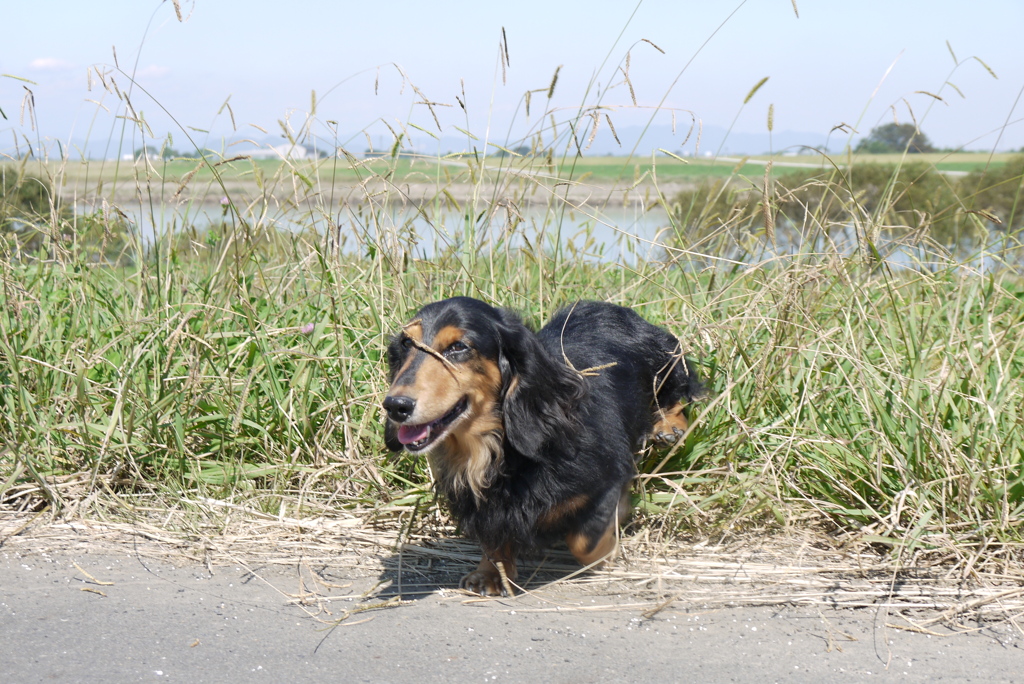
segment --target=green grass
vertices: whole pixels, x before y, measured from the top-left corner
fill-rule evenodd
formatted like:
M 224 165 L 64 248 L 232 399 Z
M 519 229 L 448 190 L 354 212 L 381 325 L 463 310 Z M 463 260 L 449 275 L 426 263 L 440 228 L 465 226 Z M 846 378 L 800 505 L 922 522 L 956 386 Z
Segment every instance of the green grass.
M 450 247 L 429 260 L 412 259 L 408 227 L 388 224 L 387 209 L 403 202 L 402 193 L 389 185 L 349 215 L 317 203 L 342 180 L 279 164 L 265 168 L 265 179 L 299 188 L 291 206 L 336 217 L 351 249 L 339 250 L 337 232 L 277 232 L 261 207 L 236 189 L 224 223 L 205 232 L 171 231 L 176 212 L 155 244 L 145 244 L 113 214 L 97 214 L 89 221 L 55 209 L 26 216 L 37 238 L 30 250 L 19 232 L 4 232 L 0 265 L 0 506 L 17 509 L 77 510 L 101 504 L 124 515 L 144 496 L 167 505 L 186 494 L 245 498 L 254 506 L 276 512 L 285 501 L 298 516 L 306 505 L 380 509 L 398 501 L 431 500 L 422 461 L 384 453 L 379 404 L 386 387 L 383 351 L 389 335 L 426 301 L 466 294 L 519 310 L 536 326 L 562 304 L 583 296 L 627 304 L 679 336 L 709 383 L 710 397 L 694 407 L 695 427 L 677 449 L 641 453 L 637 498 L 643 520 L 672 534 L 707 535 L 744 527 L 808 527 L 854 535 L 903 557 L 921 553 L 966 562 L 984 545 L 986 562 L 1003 562 L 1020 553 L 1024 503 L 1024 285 L 1017 266 L 979 265 L 976 253 L 960 262 L 909 228 L 898 234 L 882 210 L 862 211 L 850 196 L 839 211 L 816 209 L 790 238 L 802 247 L 783 257 L 766 252 L 770 235 L 739 216 L 697 229 L 681 221 L 664 237 L 664 258 L 631 264 L 595 262 L 552 240 L 565 214 L 554 196 L 540 226 L 521 223 L 508 213 L 451 197 L 445 185 L 419 210 L 437 230 L 456 237 Z M 855 252 L 833 246 L 824 238 L 853 219 L 867 221 Z M 885 236 L 918 250 L 928 262 L 900 266 L 886 261 Z M 391 178 L 409 167 L 405 159 L 361 165 L 357 172 Z M 465 178 L 501 178 L 496 170 L 464 168 Z M 504 188 L 519 203 L 530 190 L 507 179 Z M 115 232 L 125 238 L 97 251 L 97 241 Z M 427 177 L 452 173 L 447 165 L 425 170 Z

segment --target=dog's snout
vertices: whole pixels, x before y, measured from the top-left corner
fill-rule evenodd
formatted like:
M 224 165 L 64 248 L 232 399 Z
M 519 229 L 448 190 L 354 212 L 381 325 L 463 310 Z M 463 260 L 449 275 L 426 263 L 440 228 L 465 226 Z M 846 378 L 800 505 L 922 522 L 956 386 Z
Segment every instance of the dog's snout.
M 397 423 L 402 423 L 409 419 L 415 408 L 415 400 L 407 396 L 398 395 L 400 396 L 386 396 L 383 402 L 383 406 L 391 419 Z

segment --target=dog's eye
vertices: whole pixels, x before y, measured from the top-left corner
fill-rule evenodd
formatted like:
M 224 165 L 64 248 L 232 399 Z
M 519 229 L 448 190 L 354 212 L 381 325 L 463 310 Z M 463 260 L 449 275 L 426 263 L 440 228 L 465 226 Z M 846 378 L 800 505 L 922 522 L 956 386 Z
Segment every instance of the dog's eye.
M 406 349 L 408 349 L 414 346 L 413 341 L 410 337 L 403 337 L 401 340 L 401 346 Z
M 447 355 L 457 354 L 458 353 L 468 351 L 469 349 L 468 345 L 461 341 L 455 341 L 446 348 L 444 352 Z

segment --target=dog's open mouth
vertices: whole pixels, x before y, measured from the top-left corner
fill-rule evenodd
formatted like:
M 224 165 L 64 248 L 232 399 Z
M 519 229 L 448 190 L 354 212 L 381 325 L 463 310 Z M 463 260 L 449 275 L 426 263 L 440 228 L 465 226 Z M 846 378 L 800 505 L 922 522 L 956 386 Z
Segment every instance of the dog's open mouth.
M 415 425 L 404 424 L 399 426 L 397 436 L 399 440 L 409 452 L 421 451 L 441 437 L 446 431 L 468 408 L 468 400 L 464 396 L 454 407 L 441 417 L 431 422 Z

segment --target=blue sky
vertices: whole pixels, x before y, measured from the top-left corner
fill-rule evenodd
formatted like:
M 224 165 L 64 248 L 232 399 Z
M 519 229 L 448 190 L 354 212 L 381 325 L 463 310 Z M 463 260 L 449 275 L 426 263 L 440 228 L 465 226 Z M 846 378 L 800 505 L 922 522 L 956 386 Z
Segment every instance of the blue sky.
M 318 95 L 316 134 L 364 147 L 363 128 L 378 141 L 390 136 L 381 118 L 396 126 L 409 123 L 438 132 L 421 96 L 453 107 L 435 107 L 444 136 L 457 135 L 456 126 L 496 140 L 523 135 L 533 127 L 547 97 L 536 93 L 529 122 L 522 108 L 525 90 L 547 88 L 556 67 L 562 66 L 552 106 L 558 119 L 567 119 L 583 103 L 595 103 L 595 87 L 608 88 L 600 99 L 617 127 L 671 124 L 670 107 L 682 128 L 691 115 L 707 126 L 764 133 L 769 105 L 774 107 L 774 130 L 824 135 L 841 122 L 865 132 L 882 122 L 915 120 L 937 145 L 973 149 L 1024 148 L 1024 121 L 1003 125 L 1024 118 L 1024 103 L 1015 103 L 1024 85 L 1024 53 L 1018 38 L 1024 23 L 1024 1 L 796 0 L 797 18 L 792 0 L 678 0 L 559 2 L 404 2 L 183 0 L 181 23 L 170 0 L 4 2 L 0 20 L 5 29 L 0 54 L 0 153 L 11 153 L 15 140 L 103 141 L 120 130 L 124 105 L 87 74 L 91 67 L 104 71 L 125 91 L 132 85 L 114 66 L 136 77 L 131 99 L 158 139 L 170 131 L 177 147 L 188 147 L 179 125 L 201 143 L 207 135 L 263 139 L 280 131 L 279 120 L 298 130 L 310 110 L 312 90 Z M 510 60 L 503 81 L 498 52 L 504 26 Z M 29 89 L 34 99 L 37 131 L 22 111 Z M 636 108 L 621 75 L 627 52 Z M 745 107 L 744 96 L 764 77 L 770 78 Z M 235 125 L 226 110 L 217 113 L 228 99 Z M 456 105 L 465 93 L 467 113 Z M 962 64 L 957 68 L 946 41 Z

